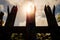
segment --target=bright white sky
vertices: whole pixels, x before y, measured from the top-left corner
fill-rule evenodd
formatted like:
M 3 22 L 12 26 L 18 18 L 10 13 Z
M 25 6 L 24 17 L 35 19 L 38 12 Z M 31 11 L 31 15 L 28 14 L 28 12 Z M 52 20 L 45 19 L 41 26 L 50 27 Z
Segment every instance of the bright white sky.
M 36 6 L 37 9 L 36 9 L 36 26 L 47 26 L 48 24 L 47 24 L 47 21 L 44 13 L 44 7 L 46 3 L 46 5 L 50 5 L 52 9 L 53 5 L 56 5 L 60 3 L 60 0 L 33 0 L 33 1 L 31 0 Z M 12 5 L 17 5 L 18 6 L 18 12 L 17 12 L 16 20 L 15 20 L 15 24 L 14 24 L 15 26 L 25 26 L 26 25 L 26 17 L 23 12 L 21 11 L 21 7 L 23 7 L 21 5 L 24 4 L 25 1 L 27 1 L 27 0 L 5 0 L 6 2 L 10 4 L 10 9 L 12 7 Z M 4 8 L 4 4 L 3 7 L 0 7 L 0 8 Z M 4 17 L 5 20 L 7 19 Z M 8 14 L 5 14 L 5 16 Z M 0 0 L 1 2 L 2 0 Z M 0 6 L 2 6 L 1 4 Z M 28 0 L 29 1 L 29 0 Z M 5 13 L 6 13 L 6 12 Z

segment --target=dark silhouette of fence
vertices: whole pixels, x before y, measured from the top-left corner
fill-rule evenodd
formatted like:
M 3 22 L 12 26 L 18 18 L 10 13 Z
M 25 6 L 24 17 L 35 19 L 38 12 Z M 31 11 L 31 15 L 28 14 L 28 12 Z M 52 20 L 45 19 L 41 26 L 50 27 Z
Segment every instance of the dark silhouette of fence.
M 8 38 L 9 39 L 9 37 L 8 36 L 10 36 L 12 32 L 15 32 L 15 31 L 19 33 L 19 32 L 27 33 L 25 35 L 27 35 L 26 40 L 36 40 L 36 37 L 35 36 L 37 32 L 44 32 L 44 31 L 46 32 L 46 31 L 51 33 L 51 36 L 52 36 L 52 40 L 55 39 L 57 40 L 58 38 L 57 36 L 60 36 L 59 34 L 60 34 L 59 30 L 58 30 L 58 24 L 57 24 L 56 18 L 55 18 L 55 6 L 53 7 L 53 12 L 51 11 L 51 9 L 49 5 L 48 6 L 45 6 L 44 11 L 45 11 L 45 15 L 46 15 L 47 21 L 48 22 L 48 26 L 47 29 L 43 28 L 42 29 L 38 27 L 37 29 L 36 24 L 35 24 L 35 12 L 33 13 L 33 15 L 30 15 L 31 17 L 29 18 L 29 15 L 27 15 L 27 19 L 26 19 L 26 28 L 21 28 L 19 29 L 19 28 L 13 28 L 12 29 L 11 28 L 9 29 L 9 27 L 14 27 L 14 22 L 15 22 L 16 14 L 17 14 L 18 9 L 17 6 L 14 6 L 12 7 L 11 12 L 9 12 L 9 6 L 7 7 L 8 16 L 5 24 L 5 27 L 7 27 L 7 29 L 2 30 L 3 33 L 5 33 L 5 35 L 4 36 L 6 36 L 6 38 Z M 1 25 L 0 26 L 2 26 L 2 19 L 3 19 L 3 15 L 5 14 L 3 12 L 0 12 L 1 13 L 0 15 L 2 16 L 0 16 L 0 19 L 1 20 L 0 23 Z M 56 32 L 57 32 L 57 35 Z M 4 31 L 5 30 L 5 32 Z M 21 31 L 21 30 L 23 30 Z M 37 30 L 39 30 L 37 31 Z M 41 31 L 41 30 L 43 30 Z M 45 31 L 45 30 L 47 30 Z M 4 40 L 6 40 L 4 39 Z M 36 10 L 36 9 L 35 9 Z M 3 29 L 3 28 L 2 28 Z M 7 31 L 6 30 L 7 30 Z M 6 32 L 6 33 L 5 32 Z
M 17 6 L 13 6 L 11 12 L 9 12 L 9 6 L 7 10 L 8 11 L 8 15 L 5 26 L 10 26 L 8 27 L 14 26 L 14 24 L 17 12 L 18 8 L 17 10 Z
M 52 13 L 50 6 L 49 8 L 49 4 L 47 7 L 46 5 L 44 9 L 48 23 L 48 26 L 52 33 L 51 34 L 53 39 L 51 39 L 53 40 L 56 39 L 54 40 L 58 40 L 58 37 L 56 36 L 59 36 L 60 32 L 58 32 L 59 30 L 58 31 L 58 26 L 55 16 L 55 7 L 54 5 L 53 11 Z
M 27 33 L 25 33 L 29 35 L 27 35 L 27 39 L 25 40 L 31 40 L 35 39 L 36 38 L 32 36 L 35 34 L 35 33 L 36 32 L 31 30 L 35 30 L 36 25 L 35 20 L 35 19 L 36 7 L 34 7 L 34 12 L 33 12 L 29 15 L 27 12 L 26 19 L 26 25 L 27 29 L 26 27 Z M 33 39 L 31 39 L 32 37 Z
M 50 6 L 49 8 L 49 6 L 45 6 L 45 9 L 44 9 L 46 16 L 48 22 L 48 26 L 53 27 L 51 26 L 55 27 L 53 26 L 58 26 L 55 16 L 55 5 L 52 13 Z

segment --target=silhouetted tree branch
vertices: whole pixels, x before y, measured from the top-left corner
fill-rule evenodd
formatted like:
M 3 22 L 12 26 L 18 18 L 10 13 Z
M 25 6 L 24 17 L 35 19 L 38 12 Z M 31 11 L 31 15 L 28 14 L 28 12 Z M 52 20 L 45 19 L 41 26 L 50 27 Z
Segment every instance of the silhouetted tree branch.
M 50 7 L 48 6 L 50 5 L 46 6 L 46 4 L 44 10 L 47 18 L 48 24 L 48 26 L 53 27 L 51 26 L 55 27 L 53 26 L 58 26 L 55 16 L 55 5 L 53 9 L 53 14 Z
M 9 6 L 7 6 L 7 11 L 9 16 Z
M 10 13 L 9 12 L 9 6 L 8 9 L 8 15 L 5 26 L 8 26 L 6 27 L 11 26 L 9 27 L 14 26 L 14 24 L 17 12 L 18 8 L 17 10 L 17 6 L 13 6 Z
M 53 15 L 55 15 L 55 6 L 54 4 L 53 11 Z
M 2 26 L 3 18 L 4 13 L 2 12 L 0 12 L 0 26 Z

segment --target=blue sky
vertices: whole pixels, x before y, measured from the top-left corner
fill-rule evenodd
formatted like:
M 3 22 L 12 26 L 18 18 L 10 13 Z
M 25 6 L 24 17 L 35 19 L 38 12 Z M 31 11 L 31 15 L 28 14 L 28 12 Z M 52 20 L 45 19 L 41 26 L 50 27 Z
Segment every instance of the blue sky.
M 56 9 L 55 13 L 60 13 L 60 4 L 58 4 L 57 6 L 56 4 Z

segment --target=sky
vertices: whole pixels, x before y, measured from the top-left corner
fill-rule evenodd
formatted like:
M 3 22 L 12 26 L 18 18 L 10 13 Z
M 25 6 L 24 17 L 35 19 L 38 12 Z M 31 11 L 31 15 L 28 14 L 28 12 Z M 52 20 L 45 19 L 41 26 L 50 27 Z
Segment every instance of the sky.
M 57 16 L 60 12 L 60 0 L 0 0 L 0 11 L 3 11 L 4 13 L 4 17 L 3 18 L 4 22 L 6 22 L 7 14 L 7 6 L 9 6 L 11 12 L 11 7 L 12 9 L 13 5 L 17 5 L 18 9 L 18 10 L 15 22 L 14 26 L 26 26 L 26 15 L 22 12 L 21 7 L 22 9 L 22 4 L 25 4 L 25 1 L 29 1 L 33 2 L 36 6 L 36 13 L 35 18 L 36 22 L 35 20 L 36 24 L 36 26 L 48 26 L 45 14 L 44 10 L 44 6 L 47 5 L 49 5 L 51 8 L 52 9 L 55 4 L 56 8 L 56 12 L 55 10 L 56 17 L 57 19 Z M 60 25 L 60 22 L 58 22 L 58 25 Z

